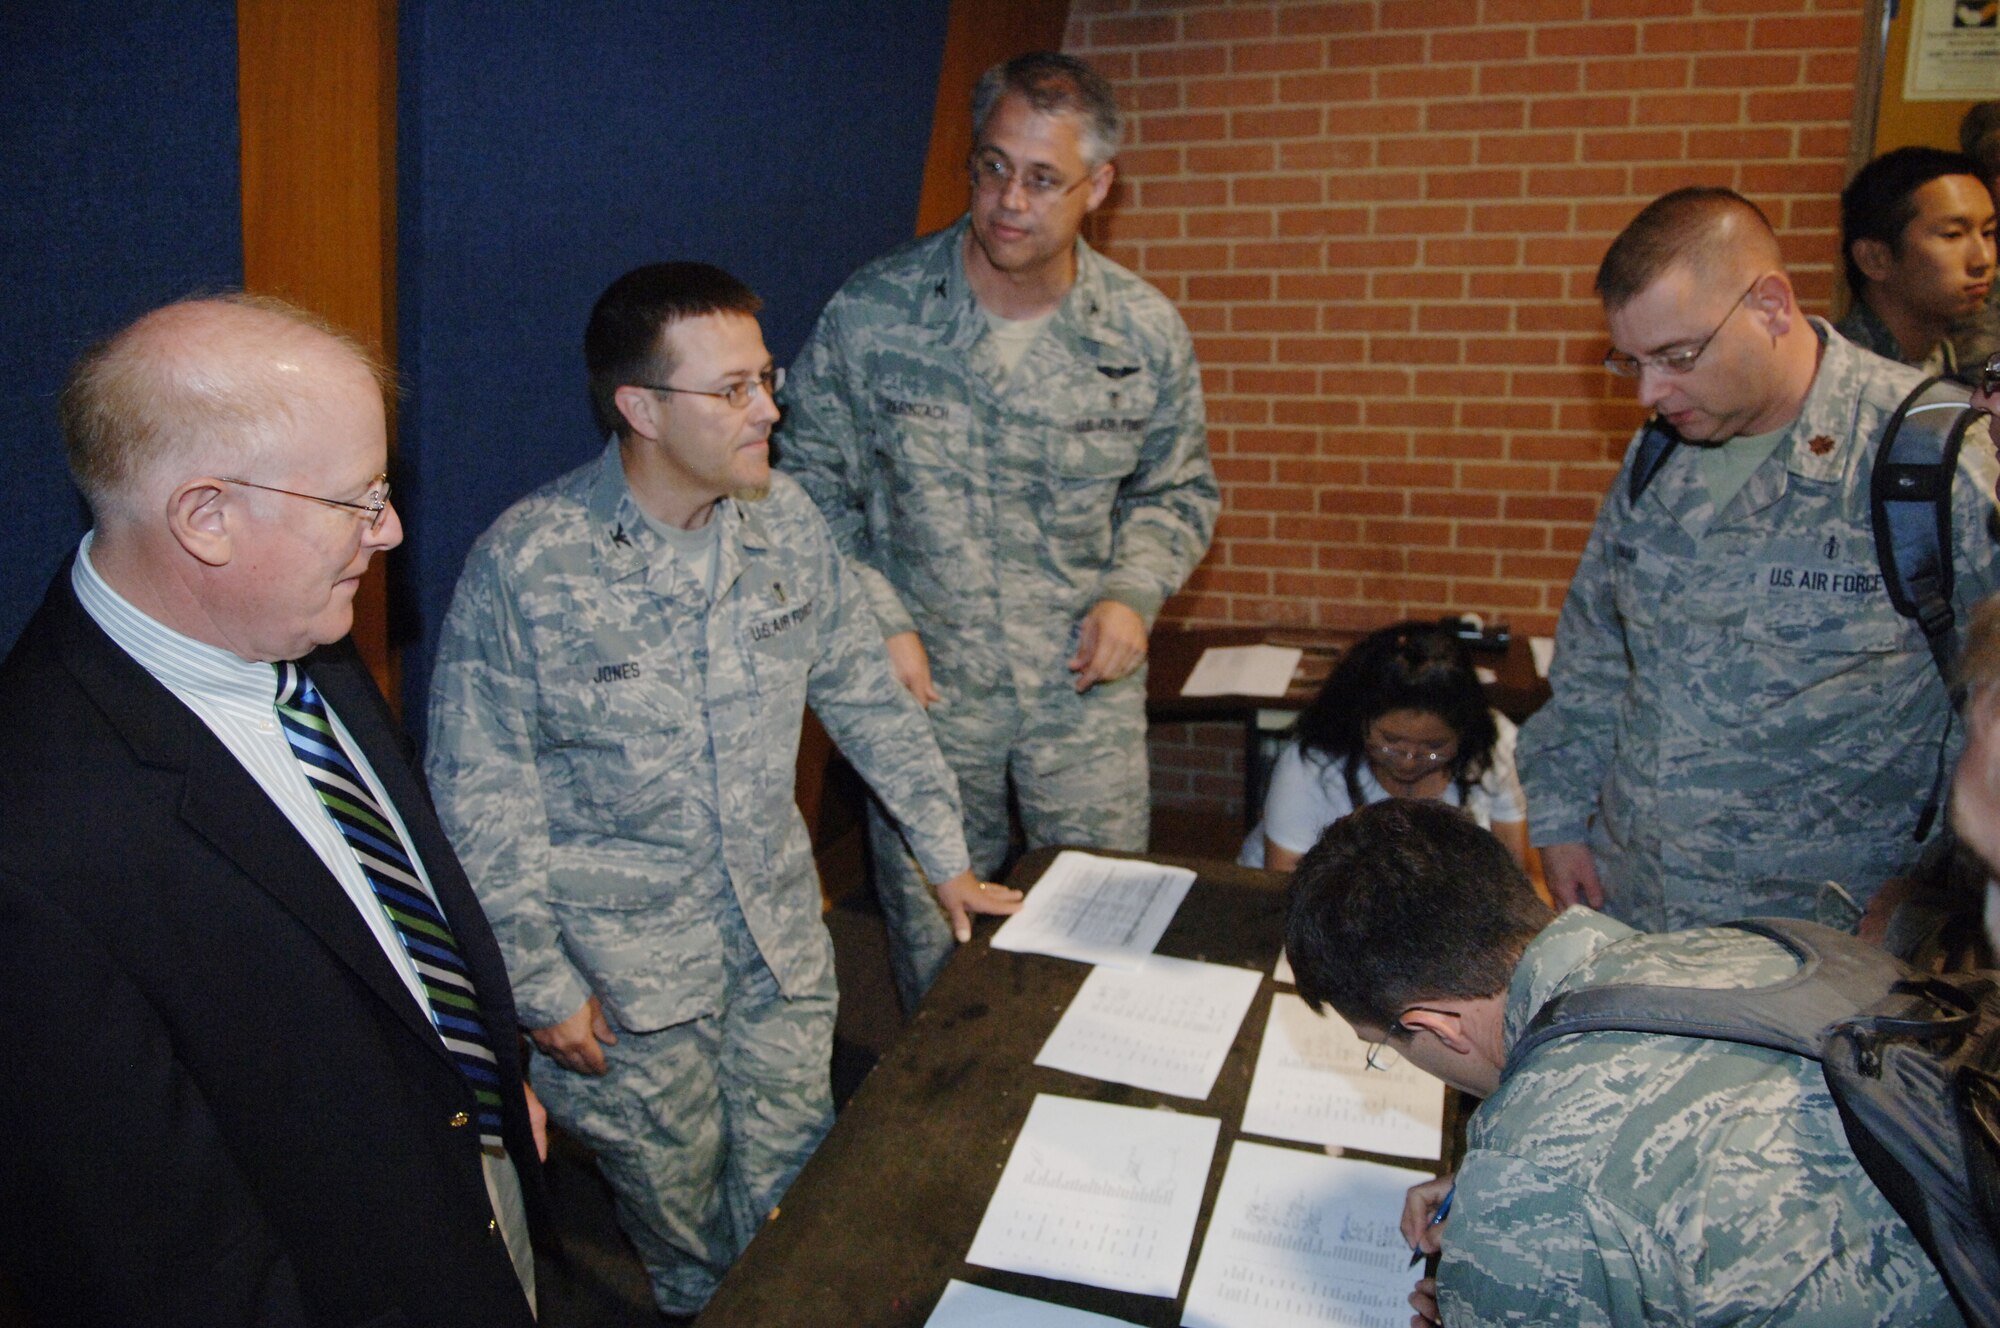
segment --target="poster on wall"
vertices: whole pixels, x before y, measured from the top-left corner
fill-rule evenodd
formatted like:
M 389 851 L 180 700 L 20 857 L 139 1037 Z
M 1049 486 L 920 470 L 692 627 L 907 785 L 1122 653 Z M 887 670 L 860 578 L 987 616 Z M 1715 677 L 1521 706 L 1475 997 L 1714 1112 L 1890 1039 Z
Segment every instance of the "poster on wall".
M 2000 0 L 1914 0 L 1903 99 L 1907 101 L 1952 101 L 2000 96 Z

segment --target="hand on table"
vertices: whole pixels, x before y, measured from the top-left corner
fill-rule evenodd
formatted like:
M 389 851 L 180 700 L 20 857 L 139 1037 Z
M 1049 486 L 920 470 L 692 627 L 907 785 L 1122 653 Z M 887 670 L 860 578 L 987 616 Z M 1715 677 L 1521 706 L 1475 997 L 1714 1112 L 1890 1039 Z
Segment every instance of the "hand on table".
M 939 902 L 945 909 L 955 938 L 962 944 L 971 938 L 971 913 L 1002 915 L 1017 913 L 1022 905 L 1022 892 L 998 884 L 981 882 L 968 869 L 940 884 L 936 891 Z

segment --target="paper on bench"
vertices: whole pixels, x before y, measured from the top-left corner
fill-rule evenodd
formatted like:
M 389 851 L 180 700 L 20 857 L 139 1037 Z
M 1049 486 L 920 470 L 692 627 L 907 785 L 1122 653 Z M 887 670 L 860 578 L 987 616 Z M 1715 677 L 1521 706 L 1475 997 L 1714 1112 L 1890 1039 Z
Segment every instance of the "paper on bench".
M 1303 657 L 1301 648 L 1261 645 L 1210 647 L 1204 650 L 1181 689 L 1182 697 L 1202 697 L 1233 695 L 1276 698 L 1285 696 Z
M 1141 1294 L 1170 1297 L 1178 1294 L 1219 1128 L 1216 1118 L 1134 1108 L 1041 1094 L 1033 1102 L 966 1257 L 969 1263 Z
M 1071 850 L 1060 853 L 1027 894 L 1022 910 L 1008 919 L 993 936 L 994 949 L 1039 953 L 1132 971 L 1152 951 L 1196 878 L 1192 871 L 1142 861 L 1106 858 Z
M 1239 1141 L 1232 1149 L 1181 1320 L 1185 1328 L 1324 1328 L 1327 1324 L 1361 1328 L 1401 1328 L 1411 1320 L 1406 1298 L 1415 1280 L 1399 1227 L 1404 1195 L 1410 1185 L 1430 1179 L 1429 1173 Z
M 1039 1065 L 1197 1100 L 1206 1099 L 1262 979 L 1258 971 L 1151 955 L 1133 972 L 1095 966 L 1034 1060 Z
M 1367 1047 L 1336 1014 L 1315 1015 L 1298 996 L 1283 992 L 1274 994 L 1242 1122 L 1243 1132 L 1409 1157 L 1438 1158 L 1441 1148 L 1444 1084 L 1397 1056 L 1386 1070 L 1369 1071 L 1365 1066 Z

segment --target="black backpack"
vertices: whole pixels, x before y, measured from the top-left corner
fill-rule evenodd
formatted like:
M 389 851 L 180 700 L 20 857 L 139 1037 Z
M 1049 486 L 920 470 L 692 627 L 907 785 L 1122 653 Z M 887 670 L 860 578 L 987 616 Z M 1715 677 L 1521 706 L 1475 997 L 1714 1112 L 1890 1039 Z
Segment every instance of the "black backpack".
M 1562 994 L 1544 1005 L 1508 1054 L 1507 1074 L 1550 1039 L 1595 1031 L 1642 1032 L 1745 1043 L 1819 1061 L 1857 1160 L 1914 1233 L 1948 1286 L 1964 1319 L 1978 1328 L 2000 1328 L 2000 971 L 1926 976 L 1852 935 L 1793 919 L 1757 919 L 1727 925 L 1777 941 L 1802 961 L 1799 973 L 1765 988 L 1716 990 L 1654 985 L 1607 986 Z

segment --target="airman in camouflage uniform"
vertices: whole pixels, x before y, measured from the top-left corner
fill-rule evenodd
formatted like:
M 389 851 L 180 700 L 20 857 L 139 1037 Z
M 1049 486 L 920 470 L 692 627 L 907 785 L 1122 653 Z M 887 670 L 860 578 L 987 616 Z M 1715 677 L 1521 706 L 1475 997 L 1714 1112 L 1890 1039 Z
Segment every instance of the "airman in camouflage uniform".
M 830 301 L 794 368 L 779 436 L 780 462 L 811 494 L 859 571 L 904 683 L 926 704 L 941 747 L 959 779 L 975 869 L 995 873 L 1007 852 L 1009 779 L 1030 845 L 1069 843 L 1139 851 L 1148 845 L 1149 803 L 1144 743 L 1144 647 L 1152 619 L 1206 551 L 1220 500 L 1208 457 L 1199 376 L 1186 326 L 1159 292 L 1091 250 L 1076 231 L 1111 186 L 1117 108 L 1099 77 L 1068 57 L 1034 54 L 988 72 L 975 99 L 974 204 L 965 219 L 862 268 Z M 911 1004 L 931 979 L 947 944 L 933 907 L 896 917 L 897 902 L 923 896 L 895 879 L 912 868 L 879 814 L 870 821 L 878 885 L 891 916 L 900 989 Z
M 812 504 L 792 481 L 767 470 L 772 373 L 747 288 L 700 264 L 661 264 L 629 274 L 607 292 L 592 320 L 592 385 L 616 437 L 599 458 L 517 502 L 473 547 L 445 624 L 431 703 L 429 770 L 439 809 L 498 936 L 535 1052 L 532 1078 L 552 1117 L 595 1149 L 666 1313 L 697 1311 L 831 1124 L 829 1075 L 836 982 L 808 835 L 792 797 L 802 712 L 808 702 L 893 815 L 933 881 L 971 888 L 953 784 L 916 705 L 893 677 L 861 589 Z M 638 350 L 598 352 L 598 327 L 641 328 Z M 713 534 L 706 558 L 683 547 L 685 520 Z M 661 459 L 678 468 L 678 482 L 660 483 Z
M 1597 1033 L 1553 1040 L 1507 1076 L 1472 1118 L 1437 1280 L 1445 1323 L 1714 1324 L 1753 1321 L 1771 1328 L 1961 1323 L 1947 1291 L 1914 1237 L 1856 1160 L 1818 1064 L 1786 1054 L 1722 1042 L 1628 1033 Z M 1545 1003 L 1566 991 L 1637 982 L 1724 988 L 1761 986 L 1792 975 L 1797 961 L 1772 941 L 1720 928 L 1649 937 L 1581 907 L 1561 915 L 1527 947 L 1507 993 L 1504 1041 L 1509 1048 Z
M 1629 497 L 1636 440 L 1604 503 L 1564 604 L 1550 678 L 1554 698 L 1522 728 L 1518 751 L 1533 832 L 1559 903 L 1587 902 L 1643 929 L 1670 929 L 1758 914 L 1799 915 L 1850 928 L 1880 883 L 1912 866 L 1920 848 L 1911 835 L 1938 771 L 1950 703 L 1919 627 L 1895 612 L 1878 567 L 1868 502 L 1870 473 L 1886 424 L 1920 374 L 1855 349 L 1822 322 L 1800 314 L 1761 214 L 1727 191 L 1689 190 L 1656 201 L 1626 234 L 1670 224 L 1695 237 L 1720 227 L 1726 259 L 1673 259 L 1605 297 L 1619 360 L 1640 374 L 1640 393 L 1683 437 L 1636 504 Z M 1962 449 L 1952 508 L 1959 613 L 1996 587 L 1996 547 L 1988 532 L 1995 478 L 1993 451 L 1976 440 Z M 1616 244 L 1598 280 L 1621 275 Z M 1720 475 L 1740 455 L 1750 468 L 1731 479 Z
M 1467 1151 L 1455 1175 L 1412 1188 L 1402 1218 L 1406 1240 L 1442 1255 L 1435 1281 L 1420 1282 L 1411 1302 L 1429 1320 L 1454 1325 L 1782 1325 L 1806 1328 L 1961 1324 L 1947 1288 L 1909 1229 L 1856 1160 L 1817 1062 L 1744 1044 L 1612 1031 L 1553 1039 L 1510 1068 L 1507 1056 L 1540 1008 L 1560 993 L 1614 984 L 1649 983 L 1716 988 L 1760 986 L 1792 975 L 1797 962 L 1775 942 L 1723 929 L 1650 936 L 1580 907 L 1553 917 L 1503 848 L 1459 813 L 1435 803 L 1393 802 L 1373 805 L 1331 828 L 1295 871 L 1286 945 L 1304 998 L 1333 1005 L 1363 1039 L 1387 1043 L 1420 1068 L 1484 1099 L 1469 1123 Z M 1441 1227 L 1430 1222 L 1454 1182 L 1450 1212 Z

